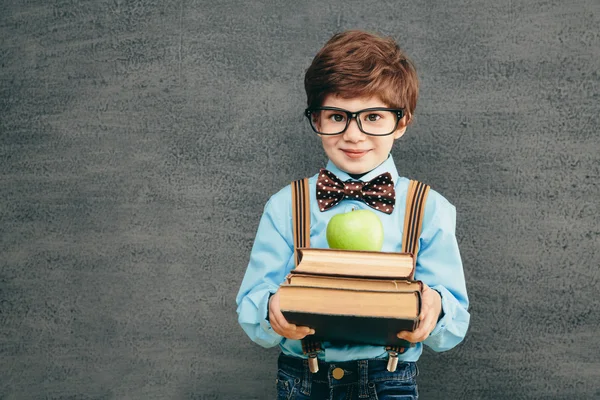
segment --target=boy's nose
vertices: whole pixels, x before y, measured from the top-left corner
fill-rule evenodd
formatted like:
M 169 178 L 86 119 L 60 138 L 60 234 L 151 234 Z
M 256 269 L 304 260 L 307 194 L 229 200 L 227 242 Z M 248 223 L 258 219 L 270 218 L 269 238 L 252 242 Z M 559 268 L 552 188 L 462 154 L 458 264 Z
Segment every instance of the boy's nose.
M 351 142 L 357 142 L 365 139 L 366 135 L 359 129 L 357 120 L 354 117 L 350 122 L 347 128 L 343 134 L 345 140 Z

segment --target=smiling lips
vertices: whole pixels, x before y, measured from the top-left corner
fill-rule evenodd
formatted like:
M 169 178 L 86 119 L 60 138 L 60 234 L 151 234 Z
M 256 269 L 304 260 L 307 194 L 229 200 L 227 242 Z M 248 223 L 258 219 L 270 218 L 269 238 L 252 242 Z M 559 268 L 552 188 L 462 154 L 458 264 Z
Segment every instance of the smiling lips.
M 351 158 L 355 158 L 355 159 L 363 157 L 364 155 L 368 153 L 369 150 L 356 150 L 342 149 L 342 150 L 345 154 L 347 156 Z

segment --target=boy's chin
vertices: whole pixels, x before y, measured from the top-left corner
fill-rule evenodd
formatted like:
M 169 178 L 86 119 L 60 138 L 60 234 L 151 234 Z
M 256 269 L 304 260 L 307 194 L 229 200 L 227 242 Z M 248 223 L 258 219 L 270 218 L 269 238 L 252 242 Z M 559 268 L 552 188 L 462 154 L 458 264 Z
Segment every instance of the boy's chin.
M 330 158 L 334 165 L 340 170 L 352 175 L 363 175 L 372 171 L 378 167 L 382 164 L 389 158 L 389 153 L 385 158 L 381 159 L 377 159 L 373 157 L 369 159 L 365 159 L 358 162 L 352 162 L 342 158 L 342 159 L 335 158 L 335 159 Z
M 369 172 L 373 169 L 364 168 L 366 169 L 347 169 L 339 168 L 343 171 L 349 174 L 354 175 L 363 175 Z
M 377 167 L 377 165 L 373 166 L 367 165 L 346 165 L 348 164 L 342 165 L 338 165 L 338 164 L 334 162 L 337 168 L 349 174 L 356 175 L 366 174 L 372 170 Z

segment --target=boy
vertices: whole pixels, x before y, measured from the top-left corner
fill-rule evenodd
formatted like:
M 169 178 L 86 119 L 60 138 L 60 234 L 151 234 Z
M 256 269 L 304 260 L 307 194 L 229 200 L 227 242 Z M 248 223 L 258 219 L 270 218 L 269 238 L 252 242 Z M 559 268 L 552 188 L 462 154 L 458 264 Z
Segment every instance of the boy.
M 462 265 L 455 234 L 455 208 L 443 197 L 431 189 L 427 198 L 414 278 L 424 283 L 419 327 L 413 332 L 399 332 L 398 336 L 416 345 L 398 355 L 399 363 L 394 373 L 386 370 L 388 355 L 384 346 L 355 345 L 324 342 L 318 356 L 318 373 L 310 373 L 300 340 L 315 333 L 311 328 L 289 324 L 280 312 L 278 288 L 294 265 L 291 186 L 287 186 L 271 197 L 266 205 L 259 226 L 247 269 L 237 297 L 239 323 L 252 340 L 264 347 L 279 345 L 282 351 L 278 361 L 277 392 L 280 399 L 384 398 L 401 395 L 417 399 L 416 364 L 425 343 L 435 351 L 449 350 L 463 340 L 469 324 L 468 302 Z M 310 197 L 310 247 L 327 248 L 326 227 L 332 216 L 355 209 L 374 210 L 383 223 L 385 235 L 382 251 L 399 252 L 401 248 L 405 204 L 409 179 L 399 176 L 390 152 L 394 142 L 404 134 L 413 117 L 418 95 L 418 80 L 413 65 L 393 40 L 361 31 L 348 31 L 333 36 L 317 54 L 305 75 L 305 84 L 308 106 L 306 113 L 312 128 L 320 137 L 329 161 L 324 170 L 309 179 Z M 389 207 L 377 208 L 361 199 L 347 197 L 327 208 L 320 205 L 327 200 L 318 189 L 327 177 L 336 177 L 343 182 L 368 182 L 381 175 L 390 176 L 395 194 Z

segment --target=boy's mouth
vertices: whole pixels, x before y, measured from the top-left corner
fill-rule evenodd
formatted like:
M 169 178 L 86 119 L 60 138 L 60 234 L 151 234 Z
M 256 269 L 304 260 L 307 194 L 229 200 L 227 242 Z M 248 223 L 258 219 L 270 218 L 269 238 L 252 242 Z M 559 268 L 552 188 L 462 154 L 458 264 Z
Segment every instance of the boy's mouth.
M 360 158 L 362 157 L 370 151 L 368 150 L 355 150 L 341 149 L 345 154 L 347 156 L 351 158 Z

